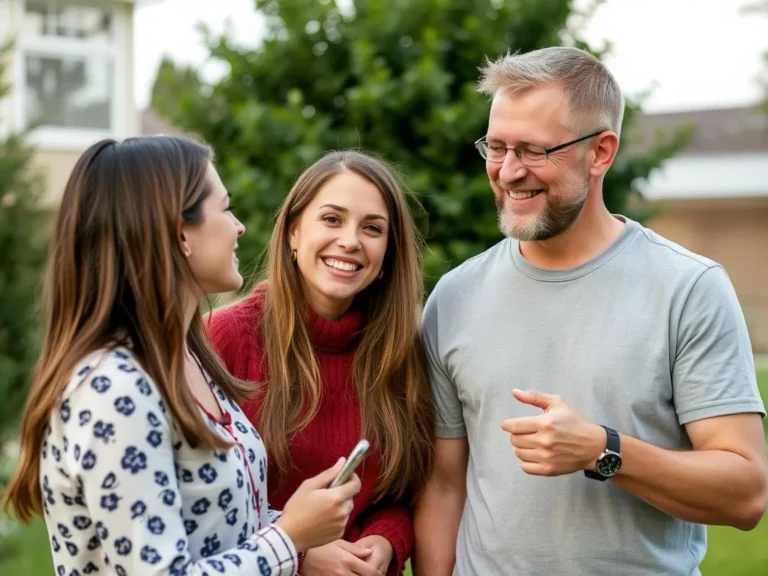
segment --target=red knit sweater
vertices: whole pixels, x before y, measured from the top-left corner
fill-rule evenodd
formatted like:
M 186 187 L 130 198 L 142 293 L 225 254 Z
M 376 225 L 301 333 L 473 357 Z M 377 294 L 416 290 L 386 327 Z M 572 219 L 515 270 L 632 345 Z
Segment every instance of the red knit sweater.
M 340 456 L 347 456 L 361 437 L 361 419 L 359 399 L 352 381 L 352 365 L 356 335 L 363 322 L 362 313 L 352 310 L 337 321 L 326 320 L 311 312 L 312 335 L 322 380 L 321 402 L 317 415 L 304 430 L 291 441 L 289 447 L 293 468 L 279 487 L 273 468 L 268 468 L 268 499 L 273 508 L 280 510 L 303 481 L 334 465 Z M 234 305 L 215 311 L 207 324 L 208 336 L 230 372 L 236 377 L 253 382 L 266 382 L 267 368 L 263 347 L 263 337 L 259 328 L 262 315 L 263 295 L 257 290 L 247 298 Z M 372 504 L 372 492 L 378 479 L 380 452 L 372 445 L 372 450 L 357 471 L 362 483 L 361 491 L 354 499 L 354 507 L 343 539 L 353 542 L 368 535 L 381 535 L 392 544 L 394 554 L 388 575 L 399 574 L 412 551 L 413 541 L 412 515 L 408 506 L 392 502 Z M 262 402 L 256 399 L 244 403 L 243 410 L 257 429 Z

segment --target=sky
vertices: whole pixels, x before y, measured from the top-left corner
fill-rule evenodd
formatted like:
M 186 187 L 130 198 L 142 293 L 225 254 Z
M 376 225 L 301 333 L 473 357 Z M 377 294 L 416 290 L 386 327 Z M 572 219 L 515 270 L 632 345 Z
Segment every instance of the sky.
M 768 50 L 768 15 L 744 14 L 741 9 L 749 0 L 608 0 L 599 7 L 586 28 L 585 39 L 598 45 L 607 40 L 613 44 L 612 54 L 604 60 L 626 94 L 634 95 L 652 90 L 643 107 L 647 111 L 669 111 L 743 105 L 756 101 L 762 94 L 758 79 L 765 69 L 761 55 Z M 175 61 L 199 66 L 211 76 L 221 72 L 218 68 L 205 67 L 206 54 L 195 25 L 202 20 L 214 31 L 223 31 L 227 25 L 236 42 L 248 45 L 258 41 L 262 24 L 254 9 L 254 0 L 157 0 L 137 10 L 134 25 L 135 43 L 135 100 L 142 109 L 147 104 L 158 63 L 165 54 Z

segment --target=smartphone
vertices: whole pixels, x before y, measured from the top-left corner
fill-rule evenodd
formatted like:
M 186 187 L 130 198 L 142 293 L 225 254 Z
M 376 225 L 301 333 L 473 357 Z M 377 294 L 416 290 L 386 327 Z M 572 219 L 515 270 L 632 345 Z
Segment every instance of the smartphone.
M 361 439 L 354 448 L 347 459 L 342 469 L 329 487 L 334 488 L 343 484 L 349 479 L 366 455 L 370 447 L 370 443 L 365 439 Z

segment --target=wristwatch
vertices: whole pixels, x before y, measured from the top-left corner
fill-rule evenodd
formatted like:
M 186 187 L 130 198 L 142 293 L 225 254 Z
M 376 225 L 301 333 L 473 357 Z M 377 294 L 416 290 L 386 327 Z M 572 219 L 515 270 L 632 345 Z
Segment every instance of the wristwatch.
M 598 458 L 596 462 L 596 471 L 588 470 L 584 471 L 586 477 L 595 480 L 603 481 L 615 475 L 620 470 L 622 463 L 622 459 L 620 451 L 620 436 L 614 429 L 601 425 L 605 430 L 607 434 L 607 439 L 606 448 Z

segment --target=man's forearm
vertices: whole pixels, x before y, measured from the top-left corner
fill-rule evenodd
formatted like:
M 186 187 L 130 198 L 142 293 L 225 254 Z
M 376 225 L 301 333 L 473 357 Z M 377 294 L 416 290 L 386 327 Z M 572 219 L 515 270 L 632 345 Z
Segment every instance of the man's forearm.
M 450 576 L 454 570 L 456 542 L 459 526 L 466 497 L 465 491 L 446 488 L 428 487 L 417 504 L 414 515 L 415 544 L 413 558 L 414 576 Z
M 766 494 L 765 478 L 760 463 L 751 461 L 739 454 L 721 450 L 672 451 L 659 448 L 634 438 L 621 435 L 621 447 L 623 464 L 620 473 L 613 478 L 612 482 L 658 509 L 672 516 L 693 522 L 712 525 L 728 525 L 744 530 L 753 529 L 765 511 Z

